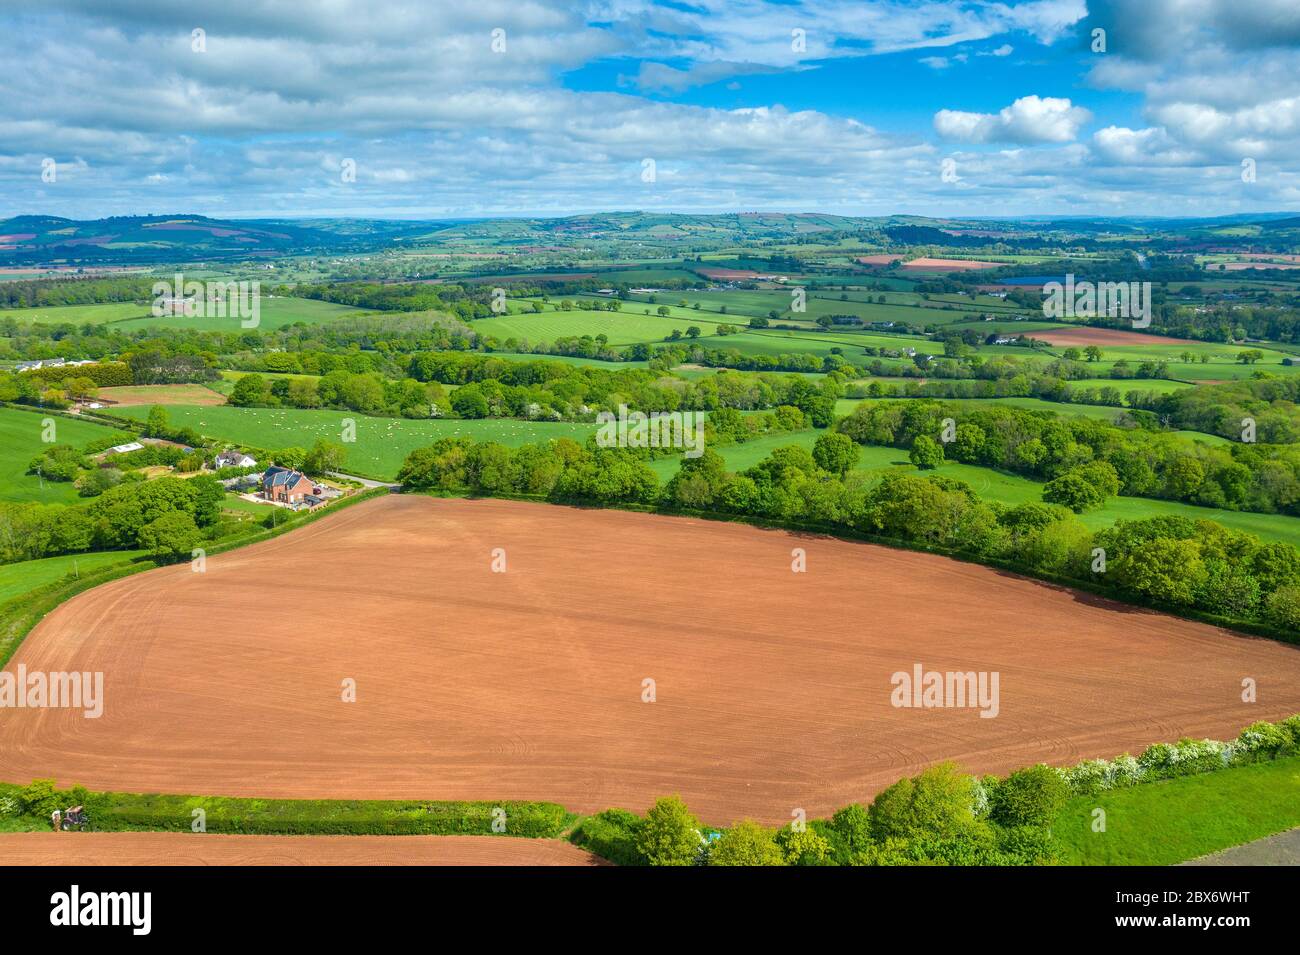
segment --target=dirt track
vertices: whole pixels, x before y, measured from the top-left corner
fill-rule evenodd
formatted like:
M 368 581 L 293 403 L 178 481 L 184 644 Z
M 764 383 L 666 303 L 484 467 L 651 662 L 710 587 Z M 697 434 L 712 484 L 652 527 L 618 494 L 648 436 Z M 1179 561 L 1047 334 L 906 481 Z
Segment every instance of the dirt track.
M 53 865 L 109 865 L 118 866 L 295 865 L 570 866 L 601 865 L 604 861 L 564 841 L 484 836 L 266 836 L 148 832 L 100 833 L 47 833 L 0 834 L 0 866 Z
M 935 556 L 716 522 L 498 501 L 395 496 L 359 505 L 290 535 L 208 559 L 204 575 L 182 565 L 111 582 L 61 605 L 31 634 L 7 669 L 105 671 L 105 713 L 97 721 L 65 709 L 0 711 L 0 780 L 20 782 L 44 775 L 101 789 L 251 796 L 554 800 L 582 813 L 617 805 L 642 810 L 659 794 L 680 792 L 706 821 L 720 824 L 746 815 L 776 824 L 801 807 L 814 816 L 859 799 L 939 759 L 953 759 L 975 772 L 1000 772 L 1040 760 L 1062 765 L 1186 736 L 1228 737 L 1248 722 L 1300 713 L 1300 650 L 1120 605 Z M 987 720 L 975 710 L 894 708 L 890 678 L 918 663 L 927 669 L 1000 672 L 1000 714 Z M 1239 702 L 1244 677 L 1257 679 L 1260 703 Z M 791 573 L 791 548 L 807 549 L 807 573 Z M 356 679 L 358 702 L 341 702 L 341 682 Z M 506 550 L 507 573 L 491 572 L 493 548 Z M 656 680 L 657 702 L 642 702 L 642 680 Z

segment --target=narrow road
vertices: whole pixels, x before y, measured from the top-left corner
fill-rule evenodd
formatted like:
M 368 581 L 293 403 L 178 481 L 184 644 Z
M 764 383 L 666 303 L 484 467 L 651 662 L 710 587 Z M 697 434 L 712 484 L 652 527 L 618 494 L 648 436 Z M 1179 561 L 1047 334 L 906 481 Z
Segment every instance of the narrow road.
M 395 483 L 378 481 L 362 477 L 341 472 L 325 472 L 327 476 L 337 478 L 354 481 L 360 483 L 368 489 L 383 487 L 387 487 L 391 490 L 399 490 L 402 485 Z

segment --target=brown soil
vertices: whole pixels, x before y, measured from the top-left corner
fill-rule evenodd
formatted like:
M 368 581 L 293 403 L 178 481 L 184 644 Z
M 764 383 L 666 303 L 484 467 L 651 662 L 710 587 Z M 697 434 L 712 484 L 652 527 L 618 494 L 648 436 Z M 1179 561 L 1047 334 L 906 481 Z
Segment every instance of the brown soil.
M 903 269 L 923 269 L 956 271 L 979 270 L 997 268 L 1006 263 L 989 262 L 973 260 L 952 259 L 921 257 L 903 263 Z
M 1079 326 L 1042 330 L 1036 330 L 1025 333 L 1028 337 L 1047 342 L 1051 345 L 1065 347 L 1072 346 L 1085 347 L 1089 345 L 1130 347 L 1142 345 L 1154 345 L 1175 346 L 1185 340 L 1116 329 Z
M 119 407 L 142 405 L 165 404 L 211 406 L 226 404 L 226 397 L 202 385 L 192 384 L 120 386 L 98 388 L 96 400 L 107 402 Z
M 148 832 L 99 833 L 48 833 L 0 833 L 0 865 L 13 866 L 45 865 L 111 866 L 304 865 L 556 866 L 604 865 L 598 857 L 561 840 L 513 838 L 497 836 L 266 836 Z
M 209 557 L 205 574 L 182 564 L 111 582 L 60 605 L 32 632 L 7 669 L 104 671 L 106 711 L 96 720 L 70 710 L 12 709 L 0 718 L 0 779 L 22 783 L 40 776 L 99 789 L 246 796 L 553 800 L 582 813 L 619 805 L 643 811 L 657 795 L 679 792 L 707 823 L 748 817 L 780 824 L 798 807 L 820 816 L 945 758 L 976 772 L 1002 772 L 1039 761 L 1062 765 L 1189 736 L 1231 737 L 1246 723 L 1300 713 L 1300 650 L 931 555 L 720 522 L 502 501 L 395 496 L 365 503 L 275 540 Z M 969 708 L 894 708 L 890 675 L 918 664 L 936 671 L 998 671 L 1001 712 L 990 719 Z M 1240 702 L 1245 677 L 1258 681 L 1259 703 Z M 807 551 L 807 572 L 791 573 L 791 551 Z M 340 702 L 343 680 L 356 680 L 357 702 Z M 491 571 L 495 547 L 506 551 L 506 573 Z M 645 679 L 656 680 L 657 702 L 641 702 Z

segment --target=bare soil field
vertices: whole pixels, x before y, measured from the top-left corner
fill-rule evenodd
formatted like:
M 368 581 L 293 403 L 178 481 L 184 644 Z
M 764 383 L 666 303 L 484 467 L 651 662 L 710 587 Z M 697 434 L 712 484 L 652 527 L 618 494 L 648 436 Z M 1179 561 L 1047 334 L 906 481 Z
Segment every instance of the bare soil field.
M 1001 267 L 1002 263 L 973 260 L 920 257 L 903 263 L 903 269 L 922 269 L 956 271 L 980 270 Z
M 200 384 L 166 384 L 160 385 L 126 386 L 105 387 L 98 389 L 96 400 L 109 403 L 119 407 L 158 404 L 176 404 L 210 406 L 226 404 L 226 397 Z
M 827 538 L 696 519 L 491 500 L 444 500 L 411 495 L 366 502 L 286 536 L 208 558 L 205 574 L 181 564 L 118 580 L 77 596 L 47 616 L 8 663 L 10 671 L 104 671 L 104 714 L 95 720 L 68 709 L 12 709 L 0 717 L 0 779 L 20 783 L 42 776 L 99 789 L 241 796 L 553 800 L 581 813 L 619 805 L 642 811 L 659 795 L 679 792 L 706 822 L 724 824 L 746 816 L 779 825 L 798 807 L 820 816 L 945 758 L 976 772 L 1003 772 L 1039 761 L 1062 765 L 1189 736 L 1227 738 L 1250 722 L 1300 713 L 1300 648 L 1240 635 L 941 557 Z M 894 707 L 892 674 L 924 670 L 998 672 L 1000 694 L 996 718 L 970 708 Z M 1258 704 L 1240 702 L 1244 677 L 1258 681 Z M 791 572 L 794 547 L 806 549 L 807 571 Z M 356 702 L 342 702 L 344 680 L 355 680 Z M 491 569 L 497 548 L 505 552 L 505 573 Z
M 1090 345 L 1106 346 L 1176 345 L 1183 340 L 1174 338 L 1115 329 L 1080 326 L 1031 331 L 1028 337 L 1047 342 L 1053 346 L 1068 347 L 1072 346 L 1083 347 Z
M 501 836 L 284 836 L 172 833 L 161 832 L 75 833 L 0 833 L 0 866 L 58 865 L 99 866 L 317 865 L 362 866 L 422 865 L 427 866 L 581 866 L 606 864 L 599 858 L 563 840 L 512 838 Z

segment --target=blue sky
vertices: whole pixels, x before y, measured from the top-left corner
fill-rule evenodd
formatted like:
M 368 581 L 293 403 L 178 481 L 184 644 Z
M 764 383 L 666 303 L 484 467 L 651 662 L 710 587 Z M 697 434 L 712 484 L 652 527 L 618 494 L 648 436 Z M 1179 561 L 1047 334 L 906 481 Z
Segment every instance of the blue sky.
M 700 0 L 696 2 L 504 0 L 447 3 L 376 0 L 189 0 L 50 0 L 41 4 L 8 4 L 0 17 L 0 215 L 39 212 L 83 218 L 114 214 L 195 212 L 218 216 L 467 216 L 642 209 L 708 212 L 766 210 L 935 215 L 1204 215 L 1300 209 L 1300 4 L 1292 0 L 1033 0 L 1025 2 Z

